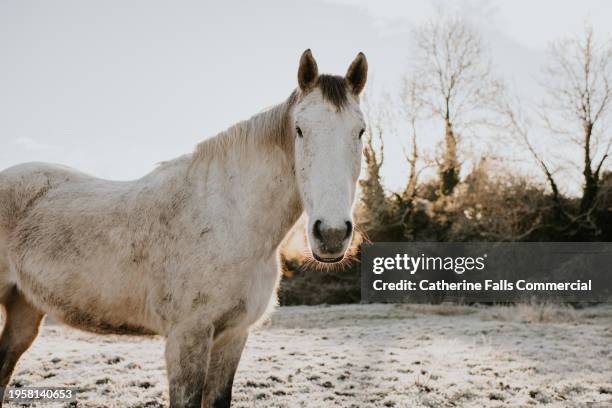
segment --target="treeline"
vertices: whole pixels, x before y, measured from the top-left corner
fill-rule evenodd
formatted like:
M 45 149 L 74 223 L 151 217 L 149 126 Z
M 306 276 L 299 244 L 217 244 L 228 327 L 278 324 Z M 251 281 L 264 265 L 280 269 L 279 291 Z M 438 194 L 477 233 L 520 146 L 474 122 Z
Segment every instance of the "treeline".
M 524 109 L 524 104 L 494 72 L 478 32 L 459 17 L 439 16 L 414 29 L 410 68 L 397 95 L 390 95 L 382 105 L 366 104 L 369 124 L 364 152 L 365 170 L 360 181 L 361 194 L 356 215 L 361 233 L 358 239 L 376 241 L 612 241 L 612 174 L 606 167 L 612 136 L 607 126 L 612 106 L 612 46 L 609 39 L 599 39 L 589 25 L 576 37 L 559 39 L 550 45 L 540 87 L 542 96 L 534 108 Z M 359 264 L 354 264 L 332 271 L 317 272 L 297 258 L 286 260 L 287 277 L 281 285 L 281 304 L 345 303 L 359 301 Z M 399 127 L 398 123 L 404 124 L 405 162 L 409 173 L 402 189 L 392 192 L 383 184 L 381 171 L 385 158 L 385 138 Z M 441 128 L 441 135 L 424 135 L 441 141 L 436 149 L 428 151 L 419 147 L 420 134 Z M 582 183 L 579 191 L 570 185 L 579 179 Z

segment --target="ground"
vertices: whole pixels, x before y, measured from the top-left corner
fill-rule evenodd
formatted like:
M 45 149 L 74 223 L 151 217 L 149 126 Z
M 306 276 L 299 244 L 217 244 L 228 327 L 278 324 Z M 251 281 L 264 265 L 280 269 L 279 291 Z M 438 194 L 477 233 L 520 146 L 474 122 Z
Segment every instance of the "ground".
M 612 304 L 576 310 L 566 307 L 531 305 L 499 307 L 400 305 L 291 306 L 278 309 L 271 318 L 252 333 L 243 355 L 234 386 L 234 407 L 436 407 L 569 406 L 600 407 L 612 406 Z M 72 386 L 80 388 L 78 407 L 166 407 L 168 399 L 161 338 L 92 335 L 55 324 L 46 324 L 36 342 L 20 362 L 13 378 L 13 386 Z

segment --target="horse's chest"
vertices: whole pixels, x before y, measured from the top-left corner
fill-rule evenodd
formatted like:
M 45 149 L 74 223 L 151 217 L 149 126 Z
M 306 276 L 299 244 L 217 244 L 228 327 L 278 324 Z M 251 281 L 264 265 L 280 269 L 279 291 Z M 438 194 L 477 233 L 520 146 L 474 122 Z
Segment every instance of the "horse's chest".
M 260 274 L 256 274 L 251 280 L 251 284 L 250 288 L 247 292 L 247 322 L 249 325 L 254 323 L 258 320 L 270 309 L 276 304 L 276 290 L 280 276 L 280 272 L 277 267 L 273 268 L 273 269 Z
M 264 269 L 257 269 L 251 270 L 243 276 L 243 282 L 244 286 L 239 295 L 234 298 L 233 305 L 228 312 L 224 313 L 215 325 L 217 330 L 223 331 L 230 327 L 240 327 L 247 328 L 259 321 L 268 311 L 271 311 L 276 302 L 276 290 L 279 280 L 280 272 L 275 262 L 272 267 L 270 266 Z M 227 322 L 231 319 L 231 323 Z
M 201 314 L 210 319 L 217 333 L 224 332 L 230 329 L 246 329 L 260 320 L 275 303 L 276 298 L 275 294 L 280 276 L 280 271 L 275 257 L 271 259 L 259 260 L 252 258 L 233 267 L 215 268 L 210 268 L 204 279 L 199 280 L 200 284 L 196 284 L 196 276 L 192 276 L 193 280 L 183 279 L 192 282 L 186 293 L 182 287 L 176 289 L 174 293 L 181 293 L 181 297 L 168 296 L 168 305 L 173 303 L 181 306 L 172 314 L 178 318 L 187 314 Z M 162 304 L 166 296 L 157 303 Z

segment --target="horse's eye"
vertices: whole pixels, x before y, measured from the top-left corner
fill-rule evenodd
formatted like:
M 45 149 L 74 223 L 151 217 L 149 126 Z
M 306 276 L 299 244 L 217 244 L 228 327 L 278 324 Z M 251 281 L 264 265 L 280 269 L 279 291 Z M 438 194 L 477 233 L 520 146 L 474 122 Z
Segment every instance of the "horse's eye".
M 301 129 L 298 125 L 296 128 L 296 131 L 299 137 L 303 137 L 303 134 Z
M 360 131 L 359 136 L 359 138 L 360 140 L 365 132 L 365 128 L 362 128 Z

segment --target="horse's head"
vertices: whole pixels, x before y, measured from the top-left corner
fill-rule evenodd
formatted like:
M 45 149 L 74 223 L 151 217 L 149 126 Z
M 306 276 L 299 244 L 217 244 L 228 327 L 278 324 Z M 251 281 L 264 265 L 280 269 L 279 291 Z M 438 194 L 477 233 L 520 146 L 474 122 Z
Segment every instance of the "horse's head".
M 293 111 L 295 139 L 295 166 L 297 180 L 304 208 L 308 216 L 307 232 L 309 244 L 314 258 L 323 262 L 334 262 L 342 260 L 351 240 L 353 229 L 352 214 L 356 185 L 361 166 L 362 144 L 362 136 L 365 130 L 364 118 L 360 108 L 359 96 L 365 85 L 367 74 L 367 62 L 364 54 L 359 53 L 348 69 L 346 76 L 319 75 L 316 62 L 310 51 L 306 49 L 301 58 L 298 73 L 298 81 L 301 92 Z

